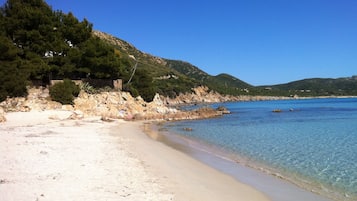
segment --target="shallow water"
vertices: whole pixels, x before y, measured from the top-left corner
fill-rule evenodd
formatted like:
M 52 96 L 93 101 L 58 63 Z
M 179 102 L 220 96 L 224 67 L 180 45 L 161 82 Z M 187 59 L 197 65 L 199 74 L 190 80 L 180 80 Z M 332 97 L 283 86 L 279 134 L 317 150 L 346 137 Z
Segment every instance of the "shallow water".
M 345 99 L 317 99 L 250 102 L 240 102 L 223 104 L 233 113 L 222 118 L 193 121 L 172 122 L 165 125 L 167 129 L 179 135 L 203 144 L 205 148 L 221 156 L 261 170 L 293 182 L 305 188 L 339 200 L 357 200 L 357 98 L 347 98 Z M 283 111 L 279 113 L 271 112 L 278 108 Z M 183 131 L 186 127 L 192 128 L 191 132 Z

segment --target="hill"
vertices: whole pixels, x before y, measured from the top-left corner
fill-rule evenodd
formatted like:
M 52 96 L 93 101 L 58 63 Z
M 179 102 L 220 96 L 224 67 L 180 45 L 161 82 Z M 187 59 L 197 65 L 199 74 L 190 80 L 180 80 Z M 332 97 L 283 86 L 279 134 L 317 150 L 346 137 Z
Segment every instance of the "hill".
M 166 59 L 150 55 L 151 54 L 144 53 L 137 49 L 132 45 L 120 39 L 109 34 L 98 31 L 94 31 L 93 34 L 112 45 L 123 54 L 128 55 L 132 55 L 138 63 L 137 68 L 140 69 L 146 69 L 148 72 L 154 79 L 155 86 L 162 95 L 166 95 L 171 97 L 175 97 L 181 93 L 188 92 L 193 88 L 202 85 L 208 86 L 212 90 L 216 91 L 223 94 L 238 95 L 246 93 L 243 89 L 252 88 L 252 86 L 228 74 L 222 74 L 215 76 L 210 75 L 202 70 L 198 67 L 184 61 Z
M 306 79 L 290 82 L 285 84 L 281 84 L 269 86 L 262 86 L 258 89 L 263 93 L 274 94 L 278 94 L 286 96 L 298 95 L 303 97 L 318 96 L 357 96 L 357 76 L 353 76 L 351 77 L 339 78 L 335 79 L 329 78 L 314 78 Z
M 328 78 L 314 78 L 295 81 L 283 84 L 260 86 L 255 87 L 233 76 L 224 73 L 214 76 L 210 75 L 199 68 L 185 61 L 166 59 L 154 56 L 144 53 L 137 49 L 132 45 L 120 39 L 109 34 L 94 30 L 94 34 L 115 47 L 119 51 L 123 54 L 134 56 L 138 62 L 138 68 L 146 69 L 150 75 L 154 78 L 155 87 L 161 95 L 166 95 L 170 97 L 175 97 L 181 93 L 190 92 L 192 88 L 199 86 L 207 86 L 209 89 L 225 95 L 255 95 L 278 96 L 292 96 L 296 95 L 304 97 L 321 96 L 346 96 L 357 95 L 357 76 L 336 79 Z
M 282 84 L 274 85 L 259 86 L 255 87 L 231 75 L 223 73 L 215 76 L 210 75 L 199 68 L 185 61 L 166 59 L 154 56 L 144 53 L 137 49 L 132 45 L 120 39 L 109 34 L 94 30 L 94 34 L 115 47 L 119 51 L 123 54 L 129 55 L 133 55 L 139 63 L 138 68 L 146 69 L 154 79 L 155 87 L 160 94 L 174 97 L 185 92 L 190 92 L 192 88 L 199 86 L 207 86 L 209 89 L 225 95 L 254 95 L 277 96 L 292 96 L 296 95 L 304 97 L 321 96 L 357 96 L 357 76 L 336 79 L 328 78 L 317 78 L 305 79 Z

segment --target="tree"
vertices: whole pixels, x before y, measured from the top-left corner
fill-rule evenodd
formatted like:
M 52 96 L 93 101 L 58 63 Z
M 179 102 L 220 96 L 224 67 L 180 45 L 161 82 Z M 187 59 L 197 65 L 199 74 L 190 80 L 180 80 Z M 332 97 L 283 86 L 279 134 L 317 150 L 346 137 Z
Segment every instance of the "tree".
M 155 88 L 153 84 L 153 79 L 146 70 L 138 68 L 133 79 L 132 87 L 133 87 L 137 90 L 140 95 L 145 101 L 150 102 L 152 101 L 154 97 L 156 92 Z
M 0 79 L 2 86 L 0 86 L 1 100 L 9 96 L 26 95 L 26 84 L 29 84 L 29 80 L 48 80 L 50 76 L 57 79 L 72 78 L 70 79 L 87 77 L 99 79 L 128 79 L 129 75 L 129 71 L 126 67 L 131 66 L 130 61 L 127 55 L 122 55 L 117 51 L 115 52 L 114 47 L 106 43 L 102 40 L 92 35 L 92 24 L 85 19 L 80 22 L 71 12 L 66 14 L 61 11 L 52 11 L 52 8 L 43 0 L 8 0 L 0 9 L 0 65 Z M 138 91 L 141 86 L 149 91 L 140 90 L 148 100 L 152 94 L 150 81 L 146 82 L 147 76 L 142 74 L 134 77 L 141 77 L 139 81 L 134 81 L 133 91 Z M 146 85 L 141 83 L 142 79 Z
M 110 46 L 98 38 L 96 37 L 92 37 L 81 45 L 80 47 L 82 50 L 83 54 L 79 63 L 78 62 L 78 66 L 83 69 L 90 69 L 90 75 L 92 78 L 107 79 L 112 78 L 110 79 L 115 79 L 119 78 L 122 73 L 121 64 L 118 56 L 114 54 L 114 48 Z
M 19 49 L 14 46 L 10 40 L 2 35 L 0 35 L 0 93 L 0 102 L 4 100 L 9 96 L 10 97 L 23 96 L 27 95 L 26 84 L 28 74 L 27 74 L 25 69 L 23 69 L 24 66 L 18 56 Z

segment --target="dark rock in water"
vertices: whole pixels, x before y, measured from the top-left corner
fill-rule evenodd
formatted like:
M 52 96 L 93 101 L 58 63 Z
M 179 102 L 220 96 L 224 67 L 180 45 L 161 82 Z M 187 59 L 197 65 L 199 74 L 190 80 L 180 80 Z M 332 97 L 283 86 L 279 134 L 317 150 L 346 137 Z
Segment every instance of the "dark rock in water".
M 184 131 L 193 131 L 193 129 L 191 128 L 185 127 L 187 128 L 183 128 Z
M 223 106 L 220 106 L 215 110 L 218 111 L 222 112 L 222 114 L 230 114 L 231 113 L 227 108 Z

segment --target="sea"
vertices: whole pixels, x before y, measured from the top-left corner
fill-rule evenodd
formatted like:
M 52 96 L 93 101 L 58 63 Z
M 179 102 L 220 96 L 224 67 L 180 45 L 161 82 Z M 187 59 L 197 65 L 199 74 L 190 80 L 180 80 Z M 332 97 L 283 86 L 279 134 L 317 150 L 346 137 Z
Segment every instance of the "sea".
M 310 192 L 322 195 L 332 200 L 344 200 L 348 201 L 357 200 L 357 98 L 321 98 L 317 99 L 277 100 L 272 101 L 238 102 L 224 103 L 209 105 L 211 107 L 225 106 L 231 113 L 222 117 L 210 119 L 171 122 L 165 123 L 163 127 L 169 137 L 179 138 L 183 141 L 193 145 L 200 150 L 225 160 L 260 171 L 291 183 Z M 187 106 L 182 109 L 190 109 L 201 106 Z

